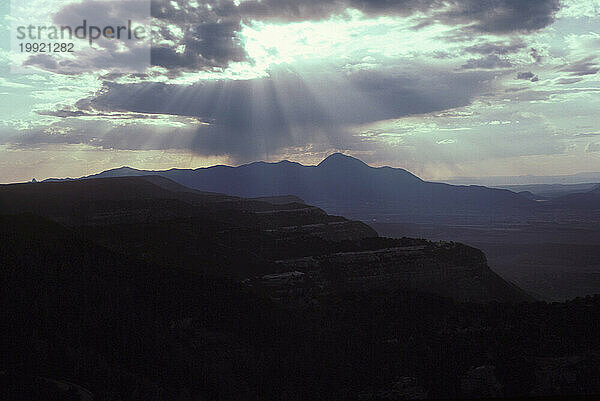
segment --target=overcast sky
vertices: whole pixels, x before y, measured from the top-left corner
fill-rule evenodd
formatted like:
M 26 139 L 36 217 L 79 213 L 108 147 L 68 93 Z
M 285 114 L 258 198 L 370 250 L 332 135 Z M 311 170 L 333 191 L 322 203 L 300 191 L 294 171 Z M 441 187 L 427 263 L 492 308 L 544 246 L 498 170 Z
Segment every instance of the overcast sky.
M 596 0 L 260 0 L 154 1 L 148 9 L 153 29 L 151 51 L 145 56 L 143 47 L 104 45 L 102 56 L 79 52 L 67 63 L 42 54 L 18 59 L 35 71 L 29 74 L 14 73 L 8 66 L 16 60 L 10 52 L 9 33 L 16 14 L 3 5 L 3 49 L 0 54 L 0 182 L 85 175 L 124 165 L 143 169 L 194 168 L 220 163 L 235 165 L 258 160 L 276 161 L 286 159 L 314 165 L 331 152 L 340 151 L 359 157 L 371 165 L 403 167 L 428 180 L 459 176 L 556 175 L 600 170 L 600 2 Z M 31 8 L 55 23 L 81 20 L 112 9 L 111 15 L 136 15 L 127 1 L 43 1 L 44 9 Z M 148 56 L 147 68 L 133 73 L 112 70 L 109 61 L 130 65 Z

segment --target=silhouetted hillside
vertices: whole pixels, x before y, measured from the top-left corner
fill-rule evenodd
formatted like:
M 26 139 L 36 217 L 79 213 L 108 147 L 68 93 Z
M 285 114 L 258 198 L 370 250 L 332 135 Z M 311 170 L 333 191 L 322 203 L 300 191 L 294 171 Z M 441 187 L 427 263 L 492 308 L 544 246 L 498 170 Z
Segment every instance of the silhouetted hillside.
M 423 181 L 406 170 L 388 167 L 374 168 L 355 158 L 338 153 L 330 156 L 316 166 L 307 166 L 287 161 L 276 163 L 257 162 L 237 167 L 219 166 L 189 170 L 174 169 L 165 171 L 152 172 L 123 168 L 104 172 L 88 178 L 157 174 L 194 189 L 217 192 L 244 197 L 254 197 L 296 195 L 310 204 L 316 205 L 336 214 L 369 215 L 374 213 L 400 215 L 409 220 L 430 219 L 434 216 L 442 217 L 467 216 L 478 218 L 502 218 L 506 216 L 527 215 L 536 206 L 534 202 L 508 190 L 494 189 L 478 186 L 458 186 Z
M 0 187 L 0 204 L 5 213 L 32 213 L 52 219 L 75 229 L 87 238 L 118 252 L 173 268 L 245 279 L 285 271 L 315 272 L 313 279 L 314 293 L 301 301 L 309 302 L 334 288 L 382 288 L 381 282 L 387 290 L 406 288 L 450 296 L 458 300 L 481 301 L 521 301 L 530 299 L 526 294 L 503 280 L 489 269 L 483 255 L 477 250 L 457 244 L 435 244 L 420 240 L 378 238 L 376 232 L 364 223 L 329 215 L 317 208 L 301 203 L 266 202 L 188 189 L 163 177 L 145 176 L 89 179 L 85 180 L 7 185 Z M 294 263 L 297 258 L 325 258 L 331 262 L 311 266 Z M 335 281 L 325 271 L 336 270 Z M 336 255 L 344 255 L 340 264 Z M 344 161 L 355 163 L 353 158 Z M 297 198 L 282 198 L 293 201 Z
M 394 291 L 342 288 L 321 294 L 318 303 L 302 306 L 272 297 L 266 300 L 260 289 L 211 275 L 198 274 L 107 249 L 79 232 L 33 215 L 0 216 L 0 333 L 0 391 L 3 400 L 81 400 L 81 394 L 92 394 L 95 400 L 282 400 L 399 400 L 414 397 L 466 399 L 470 397 L 592 394 L 600 392 L 600 326 L 600 297 L 590 297 L 565 303 L 499 304 L 456 303 L 449 299 L 408 290 Z M 464 256 L 443 248 L 447 259 L 480 257 L 464 248 Z M 420 247 L 425 241 L 405 240 L 404 246 Z M 330 278 L 336 277 L 333 260 L 326 272 Z M 270 275 L 262 280 L 275 280 L 278 275 Z M 296 285 L 294 295 L 302 291 Z

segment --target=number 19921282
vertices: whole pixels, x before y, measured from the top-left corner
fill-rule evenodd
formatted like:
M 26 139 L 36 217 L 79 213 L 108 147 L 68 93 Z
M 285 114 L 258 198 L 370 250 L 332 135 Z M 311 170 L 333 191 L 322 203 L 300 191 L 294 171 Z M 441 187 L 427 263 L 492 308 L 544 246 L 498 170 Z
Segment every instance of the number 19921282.
M 19 46 L 21 52 L 34 53 L 57 53 L 74 52 L 74 43 L 20 43 Z

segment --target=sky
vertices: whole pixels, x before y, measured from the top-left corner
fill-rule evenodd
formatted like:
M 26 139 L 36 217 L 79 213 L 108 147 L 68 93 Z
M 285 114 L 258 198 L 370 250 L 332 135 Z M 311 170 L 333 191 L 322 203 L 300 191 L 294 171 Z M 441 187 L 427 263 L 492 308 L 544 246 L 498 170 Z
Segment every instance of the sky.
M 402 167 L 426 179 L 442 180 L 451 177 L 558 175 L 600 170 L 600 0 L 214 0 L 130 1 L 17 0 L 0 2 L 0 183 L 59 177 L 78 177 L 121 166 L 145 169 L 195 168 L 218 164 L 237 165 L 258 160 L 277 161 L 285 159 L 314 165 L 334 151 L 353 155 L 372 165 Z M 77 51 L 72 54 L 26 54 L 16 51 L 15 25 L 74 23 L 84 20 L 116 22 L 130 18 L 139 22 L 151 32 L 145 42 L 100 40 L 92 45 L 76 38 Z

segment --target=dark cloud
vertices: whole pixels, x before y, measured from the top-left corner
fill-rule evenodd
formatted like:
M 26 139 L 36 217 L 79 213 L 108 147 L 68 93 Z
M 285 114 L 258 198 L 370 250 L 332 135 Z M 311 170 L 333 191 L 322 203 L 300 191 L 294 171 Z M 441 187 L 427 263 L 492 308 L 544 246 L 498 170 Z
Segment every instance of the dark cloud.
M 584 79 L 582 78 L 560 78 L 554 83 L 562 85 L 567 85 L 577 83 L 582 81 Z
M 529 80 L 536 76 L 531 72 L 521 72 L 517 74 L 517 79 L 520 79 Z
M 495 69 L 508 68 L 512 67 L 512 63 L 508 59 L 502 58 L 497 55 L 489 55 L 485 57 L 477 59 L 470 59 L 460 68 L 465 69 Z
M 489 90 L 494 75 L 488 72 L 446 72 L 422 66 L 417 73 L 399 72 L 403 67 L 396 65 L 381 70 L 356 72 L 341 80 L 337 71 L 296 73 L 288 70 L 274 71 L 269 78 L 240 81 L 207 81 L 188 86 L 153 83 L 123 84 L 109 83 L 94 97 L 78 101 L 76 109 L 55 111 L 46 114 L 64 117 L 110 116 L 121 115 L 126 118 L 133 113 L 137 119 L 142 115 L 155 116 L 190 117 L 204 124 L 190 124 L 184 129 L 154 130 L 151 125 L 133 129 L 120 126 L 101 129 L 94 125 L 81 128 L 82 119 L 66 118 L 64 123 L 71 127 L 64 130 L 64 136 L 51 136 L 49 140 L 86 143 L 107 148 L 134 149 L 143 145 L 143 149 L 184 148 L 205 155 L 227 154 L 240 161 L 262 158 L 286 148 L 325 144 L 341 148 L 355 141 L 351 127 L 372 122 L 410 115 L 442 111 L 470 104 L 473 98 Z M 48 137 L 48 133 L 34 136 L 18 141 L 24 144 L 41 141 Z
M 187 71 L 194 71 L 226 67 L 232 62 L 248 60 L 247 54 L 239 40 L 238 33 L 241 29 L 242 18 L 234 4 L 230 1 L 215 2 L 217 1 L 202 2 L 199 7 L 192 7 L 188 1 L 160 1 L 154 0 L 152 4 L 152 16 L 161 23 L 155 31 L 151 59 L 153 65 L 164 67 L 174 72 Z M 170 29 L 169 25 L 175 26 L 183 35 L 176 34 Z
M 530 71 L 527 72 L 521 72 L 517 73 L 517 79 L 522 80 L 528 80 L 532 82 L 536 82 L 539 81 L 539 77 Z
M 23 65 L 28 66 L 36 66 L 48 71 L 58 70 L 59 64 L 57 60 L 53 57 L 49 55 L 45 54 L 38 54 L 31 56 L 23 62 Z
M 561 71 L 565 72 L 569 72 L 573 76 L 583 76 L 594 75 L 600 71 L 600 66 L 596 60 L 597 56 L 593 55 L 595 56 L 590 56 L 564 67 Z
M 64 118 L 72 118 L 85 117 L 109 119 L 130 120 L 140 119 L 149 120 L 157 119 L 161 118 L 161 115 L 155 115 L 143 113 L 132 113 L 124 112 L 126 113 L 114 112 L 103 112 L 66 108 L 54 110 L 37 111 L 36 113 L 40 115 Z
M 440 18 L 445 22 L 449 24 L 466 23 L 471 24 L 469 29 L 475 32 L 500 33 L 523 32 L 529 32 L 541 29 L 551 24 L 554 20 L 554 16 L 560 9 L 560 0 L 467 0 L 450 2 L 451 6 L 449 10 L 441 13 Z
M 153 45 L 151 52 L 151 59 L 152 65 L 164 67 L 170 70 L 188 70 L 195 71 L 210 68 L 225 68 L 232 62 L 247 60 L 247 54 L 236 35 L 241 28 L 239 21 L 229 21 L 227 22 L 208 22 L 197 25 L 192 28 L 187 27 L 183 38 L 178 42 L 178 46 L 182 46 L 182 51 L 171 45 Z M 164 36 L 170 41 L 172 35 L 164 33 L 169 30 L 163 29 Z
M 238 11 L 245 19 L 266 20 L 284 22 L 325 19 L 337 14 L 342 14 L 348 9 L 359 10 L 368 16 L 393 15 L 409 15 L 419 12 L 431 12 L 444 6 L 445 2 L 441 0 L 334 0 L 330 1 L 314 0 L 248 0 L 241 3 Z
M 327 120 L 326 115 L 335 115 L 347 123 L 364 123 L 389 118 L 450 108 L 458 103 L 468 104 L 470 89 L 486 84 L 492 77 L 489 73 L 449 73 L 435 70 L 436 77 L 423 77 L 420 73 L 425 70 L 433 70 L 424 66 L 417 72 L 394 72 L 398 65 L 380 70 L 358 71 L 341 80 L 336 76 L 337 72 L 299 73 L 288 70 L 273 71 L 269 78 L 235 81 L 206 81 L 188 86 L 171 85 L 162 83 L 150 83 L 121 85 L 108 82 L 97 97 L 79 102 L 78 107 L 90 107 L 100 110 L 121 110 L 203 117 L 206 121 L 239 119 L 248 120 L 251 112 L 263 114 L 261 120 L 273 126 L 282 125 L 282 104 L 289 103 L 287 121 L 293 123 L 308 121 L 323 123 Z M 153 94 L 152 98 L 145 94 L 150 90 Z M 315 90 L 320 88 L 328 88 L 324 91 Z
M 560 0 L 335 0 L 331 1 L 311 0 L 249 0 L 241 2 L 238 12 L 245 18 L 261 20 L 293 21 L 304 20 L 318 20 L 327 18 L 334 14 L 341 14 L 347 9 L 357 9 L 369 16 L 392 15 L 411 15 L 419 12 L 429 14 L 431 21 L 441 21 L 450 25 L 471 24 L 471 29 L 481 32 L 491 32 L 498 33 L 534 31 L 545 27 L 553 22 L 555 13 L 560 9 Z

